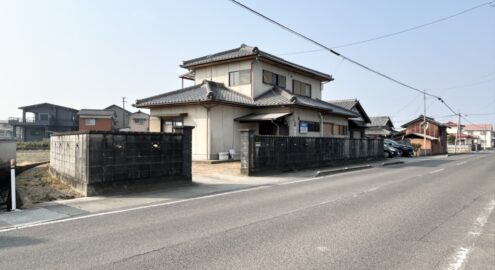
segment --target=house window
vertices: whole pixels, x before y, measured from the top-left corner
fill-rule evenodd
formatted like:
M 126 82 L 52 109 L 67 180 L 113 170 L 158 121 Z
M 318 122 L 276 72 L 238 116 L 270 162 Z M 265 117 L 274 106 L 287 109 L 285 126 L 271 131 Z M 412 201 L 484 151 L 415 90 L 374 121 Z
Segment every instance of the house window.
M 233 71 L 235 72 L 229 72 L 229 86 L 232 86 L 249 84 L 251 79 L 251 72 L 248 68 L 247 70 Z
M 86 118 L 85 121 L 85 125 L 88 126 L 95 126 L 96 124 L 96 119 L 92 118 Z
M 333 128 L 332 135 L 347 135 L 348 133 L 348 127 L 343 125 L 339 125 L 333 124 Z
M 48 113 L 40 113 L 39 116 L 39 120 L 42 121 L 48 121 L 49 117 Z
M 311 85 L 297 80 L 293 80 L 293 93 L 299 95 L 310 97 L 311 97 Z
M 320 123 L 318 122 L 304 121 L 300 121 L 300 133 L 313 132 L 320 132 Z
M 266 70 L 263 70 L 263 83 L 271 85 L 280 86 L 278 87 L 286 88 L 286 77 L 282 75 L 277 74 Z
M 133 120 L 135 124 L 140 125 L 144 125 L 146 121 L 146 119 L 140 118 L 134 118 Z
M 170 133 L 174 131 L 174 127 L 181 126 L 183 126 L 183 120 L 181 119 L 163 119 L 162 122 L 162 128 L 161 132 L 165 132 Z

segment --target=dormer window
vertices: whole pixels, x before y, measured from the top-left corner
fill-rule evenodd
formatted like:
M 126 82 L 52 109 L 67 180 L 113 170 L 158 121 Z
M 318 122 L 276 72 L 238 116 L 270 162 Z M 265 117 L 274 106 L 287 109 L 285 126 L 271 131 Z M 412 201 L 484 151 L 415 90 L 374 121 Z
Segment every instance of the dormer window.
M 236 71 L 233 72 L 229 72 L 229 86 L 235 86 L 239 85 L 250 84 L 251 76 L 251 71 L 248 69 L 244 70 Z
M 311 85 L 297 80 L 293 80 L 293 93 L 299 95 L 310 97 L 311 97 Z
M 278 86 L 282 88 L 286 88 L 286 77 L 282 75 L 277 74 L 266 70 L 263 70 L 263 83 L 271 85 Z

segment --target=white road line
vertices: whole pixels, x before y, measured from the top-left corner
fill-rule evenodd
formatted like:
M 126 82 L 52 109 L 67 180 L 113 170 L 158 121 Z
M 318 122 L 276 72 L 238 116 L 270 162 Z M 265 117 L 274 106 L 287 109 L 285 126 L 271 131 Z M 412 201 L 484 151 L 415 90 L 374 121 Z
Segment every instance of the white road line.
M 467 260 L 470 253 L 474 247 L 476 239 L 480 236 L 492 212 L 495 207 L 495 199 L 492 199 L 484 209 L 475 221 L 467 235 L 464 239 L 463 244 L 455 251 L 454 255 L 450 258 L 448 267 L 445 269 L 450 270 L 458 270 L 463 268 Z
M 443 168 L 441 169 L 440 169 L 429 172 L 429 174 L 432 174 L 440 172 L 446 169 Z
M 327 176 L 323 176 L 310 178 L 298 180 L 286 182 L 284 182 L 276 184 L 276 185 L 280 186 L 293 184 L 298 183 L 306 182 L 311 181 L 322 179 L 326 177 L 330 177 L 335 175 L 329 175 Z
M 197 197 L 172 201 L 137 207 L 125 209 L 92 214 L 81 216 L 68 218 L 49 221 L 45 222 L 33 223 L 25 225 L 20 225 L 0 230 L 0 232 L 6 232 L 14 230 L 47 225 L 85 219 L 96 217 L 128 212 L 159 207 L 161 206 L 172 205 L 192 201 L 223 196 L 239 193 L 268 188 L 273 186 L 268 186 L 260 186 L 238 190 L 219 193 Z
M 467 161 L 463 161 L 463 162 L 456 163 L 457 166 L 463 165 L 463 164 L 467 163 Z
M 374 191 L 378 189 L 378 187 L 374 187 L 372 188 L 371 188 L 367 190 L 366 191 L 366 192 L 370 192 Z

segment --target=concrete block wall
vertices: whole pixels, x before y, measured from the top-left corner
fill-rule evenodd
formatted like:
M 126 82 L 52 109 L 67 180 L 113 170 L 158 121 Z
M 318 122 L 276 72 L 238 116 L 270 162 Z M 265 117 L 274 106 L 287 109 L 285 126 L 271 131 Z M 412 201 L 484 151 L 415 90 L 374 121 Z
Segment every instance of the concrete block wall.
M 142 185 L 160 184 L 172 181 L 191 182 L 191 149 L 192 127 L 180 127 L 173 133 L 125 132 L 110 132 L 88 131 L 52 135 L 51 139 L 50 162 L 50 172 L 70 185 L 84 195 L 89 196 L 109 193 L 117 191 L 137 189 Z

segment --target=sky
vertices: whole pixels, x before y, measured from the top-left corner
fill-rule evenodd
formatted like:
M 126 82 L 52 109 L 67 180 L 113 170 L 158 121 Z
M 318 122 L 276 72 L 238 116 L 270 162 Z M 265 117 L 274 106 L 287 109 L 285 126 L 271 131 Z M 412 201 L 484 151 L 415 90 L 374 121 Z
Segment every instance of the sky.
M 22 115 L 18 107 L 45 102 L 76 108 L 103 108 L 113 104 L 121 105 L 122 96 L 128 99 L 127 107 L 136 112 L 130 105 L 138 99 L 178 89 L 182 86 L 178 76 L 186 71 L 179 67 L 182 61 L 237 47 L 244 43 L 294 62 L 332 75 L 336 79 L 325 86 L 321 99 L 328 100 L 358 98 L 369 116 L 390 115 L 397 127 L 423 113 L 423 96 L 418 93 L 391 82 L 327 52 L 293 53 L 318 49 L 316 46 L 267 22 L 226 0 L 201 1 L 197 0 L 168 1 L 92 0 L 31 0 L 0 0 L 0 120 Z M 440 96 L 455 110 L 467 115 L 466 119 L 474 123 L 495 123 L 495 8 L 487 5 L 448 20 L 413 31 L 368 43 L 336 49 L 340 53 L 401 81 Z M 244 4 L 330 47 L 370 38 L 398 31 L 451 15 L 487 1 L 461 0 L 374 1 L 316 0 L 239 0 Z M 431 98 L 427 98 L 427 114 L 442 122 L 457 120 L 445 106 Z

